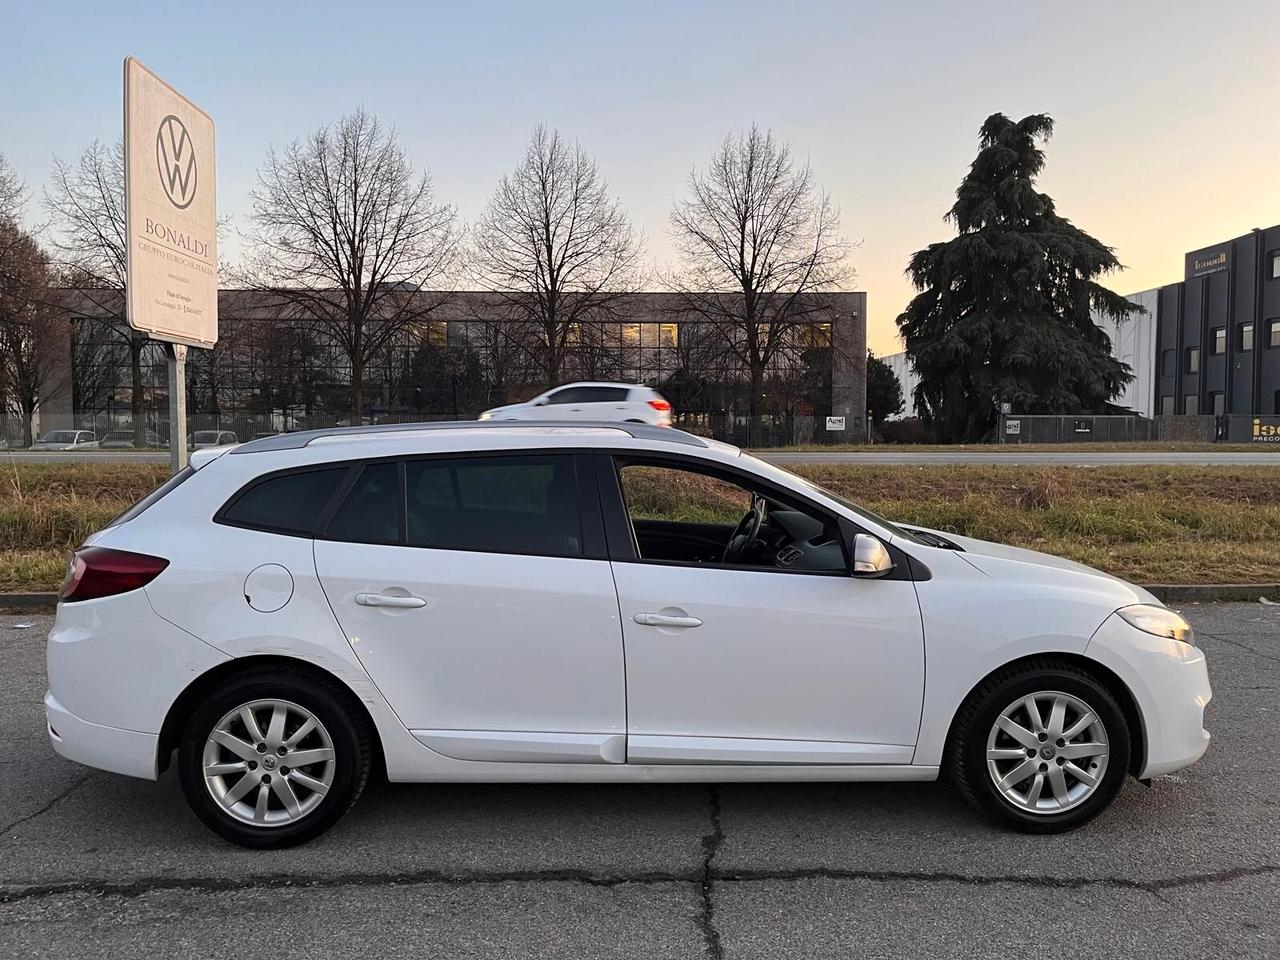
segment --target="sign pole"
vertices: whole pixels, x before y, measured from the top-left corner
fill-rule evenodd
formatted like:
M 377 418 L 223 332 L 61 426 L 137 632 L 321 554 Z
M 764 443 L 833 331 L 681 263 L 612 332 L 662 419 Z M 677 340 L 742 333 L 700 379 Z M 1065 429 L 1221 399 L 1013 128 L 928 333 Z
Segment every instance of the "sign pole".
M 176 474 L 186 467 L 189 459 L 186 426 L 186 373 L 187 346 L 175 343 L 166 343 L 166 349 L 168 364 L 168 382 L 169 440 L 171 472 Z

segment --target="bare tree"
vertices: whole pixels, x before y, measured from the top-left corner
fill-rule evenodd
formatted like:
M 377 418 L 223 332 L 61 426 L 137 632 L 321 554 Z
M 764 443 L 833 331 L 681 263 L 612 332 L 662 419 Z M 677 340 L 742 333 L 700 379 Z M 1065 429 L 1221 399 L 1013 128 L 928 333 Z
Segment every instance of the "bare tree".
M 24 444 L 29 447 L 33 440 L 33 420 L 38 407 L 66 386 L 57 375 L 58 358 L 65 351 L 67 331 L 62 314 L 52 302 L 50 295 L 50 265 L 47 256 L 34 239 L 11 222 L 0 223 L 0 243 L 6 251 L 5 268 L 0 274 L 0 365 L 8 392 L 23 417 Z
M 21 179 L 2 153 L 0 153 L 0 222 L 16 222 L 24 205 L 26 194 L 25 186 Z
M 814 294 L 835 290 L 853 277 L 847 262 L 849 244 L 839 234 L 839 215 L 829 196 L 817 187 L 809 165 L 796 166 L 788 144 L 776 141 L 771 133 L 754 126 L 747 133 L 727 136 L 704 171 L 690 173 L 690 198 L 677 204 L 671 215 L 672 236 L 682 261 L 668 282 L 681 297 L 683 310 L 718 326 L 729 349 L 749 375 L 752 430 L 758 430 L 766 371 L 796 343 L 795 327 L 813 322 L 824 307 Z
M 374 115 L 359 110 L 278 152 L 269 151 L 251 197 L 253 207 L 248 280 L 253 288 L 273 293 L 292 318 L 312 320 L 343 350 L 351 368 L 350 396 L 354 419 L 364 412 L 365 372 L 371 360 L 406 327 L 420 323 L 450 299 L 429 289 L 447 279 L 455 262 L 459 238 L 454 207 L 436 202 L 428 174 L 416 176 L 392 129 L 384 129 Z
M 145 437 L 145 391 L 143 375 L 143 354 L 149 342 L 145 334 L 131 330 L 126 315 L 126 241 L 123 145 L 119 142 L 110 148 L 95 140 L 88 146 L 74 166 L 55 158 L 52 184 L 45 192 L 45 203 L 55 228 L 50 241 L 66 269 L 63 273 L 74 286 L 92 317 L 79 323 L 91 323 L 128 350 L 131 375 L 131 410 L 135 437 Z M 91 331 L 77 331 L 77 343 L 96 340 Z
M 575 333 L 590 324 L 614 318 L 622 296 L 636 288 L 642 243 L 619 202 L 611 198 L 595 163 L 577 143 L 570 145 L 557 132 L 540 125 L 535 130 L 525 156 L 513 173 L 502 178 L 474 230 L 473 270 L 478 284 L 498 295 L 497 304 L 512 335 L 522 335 L 538 360 L 548 386 L 556 384 L 563 374 L 566 357 L 575 347 Z

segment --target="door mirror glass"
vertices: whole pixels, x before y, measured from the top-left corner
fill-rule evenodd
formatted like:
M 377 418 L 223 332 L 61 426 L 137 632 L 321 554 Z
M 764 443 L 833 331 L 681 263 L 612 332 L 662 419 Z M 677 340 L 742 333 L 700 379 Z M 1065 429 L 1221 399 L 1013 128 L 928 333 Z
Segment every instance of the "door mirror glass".
M 872 578 L 884 576 L 894 570 L 894 563 L 885 545 L 877 538 L 869 534 L 861 533 L 854 537 L 852 575 L 857 577 Z

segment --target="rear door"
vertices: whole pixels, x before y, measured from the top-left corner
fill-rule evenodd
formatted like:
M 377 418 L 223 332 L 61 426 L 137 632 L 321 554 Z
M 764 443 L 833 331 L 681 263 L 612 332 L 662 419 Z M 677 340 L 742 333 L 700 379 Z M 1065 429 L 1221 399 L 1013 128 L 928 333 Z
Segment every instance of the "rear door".
M 437 457 L 366 464 L 314 549 L 318 575 L 336 615 L 361 662 L 407 727 L 428 747 L 456 759 L 525 762 L 623 762 L 625 754 L 625 699 L 622 642 L 610 565 L 604 555 L 597 496 L 582 454 L 556 452 Z

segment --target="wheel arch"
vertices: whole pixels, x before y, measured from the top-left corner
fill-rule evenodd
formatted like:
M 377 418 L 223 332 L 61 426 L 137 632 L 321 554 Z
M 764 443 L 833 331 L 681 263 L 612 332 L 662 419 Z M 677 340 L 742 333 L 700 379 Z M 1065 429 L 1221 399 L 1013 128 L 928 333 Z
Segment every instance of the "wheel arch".
M 1140 709 L 1132 692 L 1122 678 L 1103 663 L 1080 654 L 1054 652 L 1030 654 L 999 665 L 975 682 L 959 703 L 950 720 L 944 746 L 943 757 L 950 757 L 954 748 L 954 732 L 957 718 L 974 693 L 996 673 L 1033 664 L 1041 665 L 1057 663 L 1065 663 L 1087 672 L 1107 688 L 1121 709 L 1132 736 L 1129 773 L 1135 777 L 1145 768 L 1148 736 Z
M 375 756 L 371 758 L 374 770 L 385 778 L 386 766 L 381 732 L 363 701 L 342 678 L 306 660 L 287 656 L 262 654 L 235 658 L 216 665 L 191 681 L 170 706 L 161 727 L 157 743 L 156 774 L 163 773 L 169 766 L 189 719 L 207 694 L 231 677 L 255 669 L 282 667 L 308 674 L 320 679 L 336 681 L 348 695 L 374 734 L 372 741 L 375 747 Z

